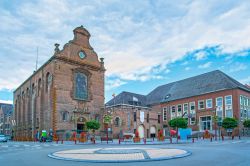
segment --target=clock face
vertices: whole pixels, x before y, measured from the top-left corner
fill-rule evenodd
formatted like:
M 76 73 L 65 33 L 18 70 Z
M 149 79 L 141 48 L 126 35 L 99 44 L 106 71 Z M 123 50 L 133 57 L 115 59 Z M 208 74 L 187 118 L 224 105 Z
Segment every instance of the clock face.
M 79 57 L 82 59 L 86 57 L 85 53 L 82 51 L 79 52 Z

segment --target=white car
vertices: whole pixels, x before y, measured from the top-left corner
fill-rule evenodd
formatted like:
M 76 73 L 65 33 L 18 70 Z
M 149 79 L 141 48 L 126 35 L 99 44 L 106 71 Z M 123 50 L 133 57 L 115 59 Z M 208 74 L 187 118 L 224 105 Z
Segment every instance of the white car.
M 0 135 L 0 142 L 7 142 L 8 138 L 4 135 Z

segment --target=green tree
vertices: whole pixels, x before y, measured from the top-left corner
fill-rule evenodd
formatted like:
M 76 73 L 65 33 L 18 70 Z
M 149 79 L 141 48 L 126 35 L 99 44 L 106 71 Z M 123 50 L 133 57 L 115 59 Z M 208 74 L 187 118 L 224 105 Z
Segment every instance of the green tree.
M 187 128 L 187 125 L 188 123 L 186 119 L 179 117 L 180 118 L 175 118 L 169 121 L 169 126 L 170 126 L 177 129 L 180 128 Z
M 86 122 L 86 125 L 87 129 L 94 131 L 92 132 L 94 133 L 96 129 L 97 131 L 100 127 L 100 123 L 98 121 L 94 120 L 89 120 L 91 121 Z
M 110 115 L 105 115 L 104 118 L 104 123 L 109 124 L 111 122 L 112 118 L 112 116 Z
M 243 124 L 245 128 L 250 128 L 250 119 L 248 119 L 244 121 Z
M 181 117 L 177 117 L 179 118 L 175 118 L 173 119 L 168 122 L 170 127 L 172 127 L 176 129 L 177 131 L 177 144 L 178 142 L 178 128 L 187 128 L 188 127 L 188 123 L 187 120 Z
M 223 119 L 222 123 L 222 127 L 226 129 L 233 129 L 237 127 L 238 125 L 238 123 L 236 119 L 234 118 L 226 118 L 224 119 Z

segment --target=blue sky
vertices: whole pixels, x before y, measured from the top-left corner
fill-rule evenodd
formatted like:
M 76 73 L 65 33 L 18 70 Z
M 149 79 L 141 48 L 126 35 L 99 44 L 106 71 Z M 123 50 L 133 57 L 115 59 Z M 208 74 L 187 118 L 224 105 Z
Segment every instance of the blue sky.
M 250 72 L 249 68 L 250 60 L 250 1 L 244 1 L 201 1 L 133 0 L 122 1 L 110 0 L 103 1 L 99 0 L 84 1 L 56 0 L 22 1 L 16 0 L 1 0 L 0 6 L 0 102 L 12 102 L 12 91 L 26 79 L 35 70 L 36 48 L 39 47 L 39 58 L 38 65 L 40 66 L 53 55 L 54 43 L 59 43 L 63 45 L 73 38 L 72 30 L 76 27 L 82 25 L 88 29 L 91 34 L 91 44 L 100 57 L 105 57 L 106 77 L 105 89 L 106 102 L 110 99 L 113 93 L 118 94 L 123 91 L 129 91 L 142 94 L 146 94 L 158 86 L 164 84 L 217 69 L 221 70 L 232 77 L 243 83 L 250 83 Z

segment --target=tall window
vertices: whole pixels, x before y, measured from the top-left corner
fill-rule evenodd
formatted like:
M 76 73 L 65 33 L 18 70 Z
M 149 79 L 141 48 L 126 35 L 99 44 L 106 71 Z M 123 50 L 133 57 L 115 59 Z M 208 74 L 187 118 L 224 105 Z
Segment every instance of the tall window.
M 62 121 L 68 121 L 68 113 L 69 112 L 66 111 L 62 112 Z
M 171 106 L 171 119 L 175 118 L 176 114 L 175 110 L 175 106 Z
M 149 123 L 149 113 L 147 113 L 147 123 Z
M 184 103 L 183 106 L 183 114 L 185 114 L 184 117 L 187 117 L 188 113 L 188 103 Z
M 233 113 L 232 100 L 232 96 L 231 95 L 229 96 L 225 96 L 225 117 L 229 117 L 232 118 L 233 117 Z
M 181 104 L 177 106 L 177 116 L 182 116 L 182 105 Z
M 163 110 L 163 121 L 166 121 L 167 119 L 167 107 L 164 107 Z
M 218 117 L 220 122 L 221 120 L 222 122 L 223 114 L 223 98 L 222 97 L 218 97 L 217 99 L 216 97 L 216 114 Z
M 88 96 L 87 81 L 87 76 L 84 74 L 80 72 L 76 72 L 78 73 L 75 73 L 75 80 L 74 95 L 75 99 L 82 100 L 87 100 Z
M 196 115 L 195 106 L 195 102 L 191 102 L 189 103 L 190 109 L 190 125 L 194 125 L 196 122 Z
M 117 128 L 118 127 L 122 124 L 121 123 L 120 117 L 116 117 L 115 120 L 114 124 Z
M 134 122 L 138 121 L 137 120 L 137 116 L 135 111 L 134 113 Z
M 207 99 L 206 102 L 206 108 L 212 108 L 213 107 L 212 100 L 213 99 Z
M 204 100 L 199 100 L 198 103 L 198 108 L 199 110 L 204 109 L 205 109 L 205 105 Z
M 225 96 L 225 105 L 232 105 L 232 96 L 231 95 L 229 96 Z
M 162 115 L 158 115 L 158 123 L 162 122 L 160 121 L 161 117 L 161 116 Z

